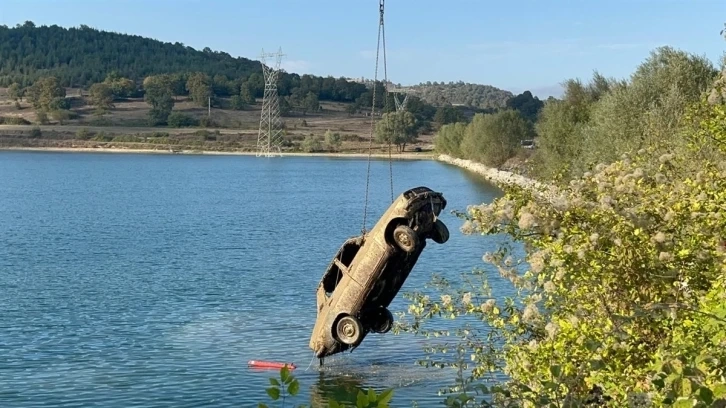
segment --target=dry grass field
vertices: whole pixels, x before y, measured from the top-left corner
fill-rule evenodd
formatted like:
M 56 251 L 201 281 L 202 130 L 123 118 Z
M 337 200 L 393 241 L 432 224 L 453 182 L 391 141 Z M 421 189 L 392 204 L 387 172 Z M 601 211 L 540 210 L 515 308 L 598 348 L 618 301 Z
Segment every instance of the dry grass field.
M 47 124 L 41 125 L 33 107 L 25 99 L 19 103 L 20 109 L 7 96 L 5 89 L 0 89 L 0 116 L 6 124 L 0 124 L 0 147 L 84 147 L 164 150 L 177 149 L 191 149 L 215 151 L 253 151 L 256 147 L 261 109 L 261 99 L 254 105 L 240 111 L 212 106 L 210 116 L 213 125 L 209 127 L 173 128 L 163 126 L 149 127 L 147 119 L 149 105 L 141 99 L 133 99 L 116 103 L 114 109 L 104 115 L 97 115 L 93 106 L 89 104 L 86 92 L 81 93 L 79 89 L 67 89 L 67 97 L 70 101 L 73 117 L 60 123 L 51 116 Z M 285 127 L 283 151 L 296 152 L 302 151 L 302 143 L 305 138 L 312 135 L 322 139 L 327 130 L 340 134 L 342 143 L 336 151 L 340 153 L 362 153 L 368 151 L 371 128 L 370 118 L 364 114 L 351 115 L 345 112 L 347 104 L 321 102 L 321 112 L 303 114 L 295 114 L 282 118 Z M 174 111 L 200 119 L 208 116 L 208 108 L 198 106 L 185 97 L 176 97 Z M 407 147 L 407 152 L 417 150 L 431 152 L 433 135 L 421 135 L 416 143 Z M 374 143 L 374 153 L 387 153 L 388 147 Z M 219 105 L 228 105 L 228 101 L 222 100 Z M 20 118 L 26 122 L 19 125 Z

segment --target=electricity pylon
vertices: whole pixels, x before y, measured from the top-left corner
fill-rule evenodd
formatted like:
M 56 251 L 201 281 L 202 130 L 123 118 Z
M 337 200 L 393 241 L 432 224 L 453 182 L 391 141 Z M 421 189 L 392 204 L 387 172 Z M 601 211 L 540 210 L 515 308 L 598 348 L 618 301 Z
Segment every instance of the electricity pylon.
M 408 99 L 409 93 L 413 93 L 413 90 L 406 88 L 396 88 L 392 89 L 389 89 L 388 92 L 393 94 L 396 107 L 396 112 L 405 111 Z M 399 98 L 399 94 L 403 94 L 403 98 L 401 101 Z
M 265 83 L 260 123 L 258 135 L 257 152 L 256 157 L 264 156 L 267 157 L 281 156 L 281 145 L 282 123 L 280 117 L 279 97 L 277 90 L 277 84 L 281 61 L 283 55 L 281 47 L 277 53 L 266 53 L 262 49 L 261 60 Z M 266 63 L 268 57 L 275 57 L 275 66 L 269 66 Z

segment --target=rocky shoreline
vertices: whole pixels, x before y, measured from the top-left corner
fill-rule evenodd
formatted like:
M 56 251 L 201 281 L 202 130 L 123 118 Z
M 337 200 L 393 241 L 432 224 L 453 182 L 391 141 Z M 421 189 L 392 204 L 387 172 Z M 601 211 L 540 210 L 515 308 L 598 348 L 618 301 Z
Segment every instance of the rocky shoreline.
M 443 154 L 435 158 L 439 161 L 456 166 L 475 173 L 482 176 L 489 181 L 498 186 L 515 185 L 524 188 L 533 192 L 537 195 L 551 201 L 558 195 L 555 187 L 537 181 L 515 173 L 490 167 L 480 163 L 469 160 L 456 158 Z

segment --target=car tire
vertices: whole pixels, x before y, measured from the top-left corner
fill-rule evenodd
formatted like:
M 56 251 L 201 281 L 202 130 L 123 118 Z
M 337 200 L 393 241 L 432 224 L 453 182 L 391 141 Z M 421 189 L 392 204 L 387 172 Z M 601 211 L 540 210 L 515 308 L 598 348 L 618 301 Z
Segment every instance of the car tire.
M 406 225 L 398 225 L 393 232 L 393 239 L 397 246 L 405 252 L 410 253 L 414 251 L 418 245 L 418 236 L 411 228 Z
M 450 235 L 447 227 L 440 219 L 436 219 L 434 226 L 434 230 L 432 235 L 432 239 L 439 244 L 443 244 L 448 241 Z
M 372 325 L 371 330 L 376 333 L 383 334 L 387 333 L 392 329 L 393 325 L 393 315 L 386 307 L 382 307 L 376 311 L 372 317 Z
M 339 319 L 336 325 L 336 336 L 339 341 L 347 345 L 355 345 L 361 341 L 363 334 L 363 327 L 359 320 L 353 316 L 346 315 Z

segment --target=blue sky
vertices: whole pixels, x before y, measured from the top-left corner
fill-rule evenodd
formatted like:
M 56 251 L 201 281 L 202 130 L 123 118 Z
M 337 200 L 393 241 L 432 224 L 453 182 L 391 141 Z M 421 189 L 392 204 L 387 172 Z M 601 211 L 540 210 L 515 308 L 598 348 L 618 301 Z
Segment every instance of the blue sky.
M 542 97 L 559 93 L 559 83 L 568 78 L 589 78 L 595 69 L 607 76 L 626 78 L 657 46 L 668 45 L 707 57 L 718 65 L 726 45 L 719 33 L 726 21 L 726 0 L 569 0 L 520 0 L 515 2 L 482 0 L 387 0 L 385 17 L 389 79 L 405 85 L 428 81 L 461 81 L 494 85 L 517 93 L 527 89 Z M 0 24 L 13 25 L 30 19 L 39 25 L 77 26 L 83 24 L 101 29 L 144 36 L 172 42 L 178 41 L 199 49 L 206 47 L 257 60 L 262 48 L 272 51 L 282 46 L 284 54 L 283 65 L 288 71 L 324 75 L 373 78 L 375 70 L 374 59 L 378 26 L 378 0 L 56 0 L 3 0 L 0 9 Z

